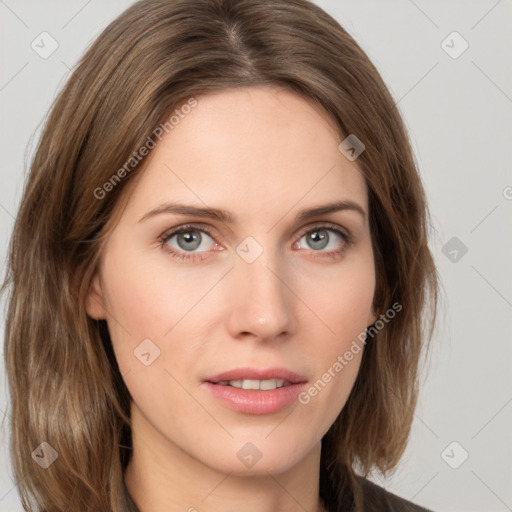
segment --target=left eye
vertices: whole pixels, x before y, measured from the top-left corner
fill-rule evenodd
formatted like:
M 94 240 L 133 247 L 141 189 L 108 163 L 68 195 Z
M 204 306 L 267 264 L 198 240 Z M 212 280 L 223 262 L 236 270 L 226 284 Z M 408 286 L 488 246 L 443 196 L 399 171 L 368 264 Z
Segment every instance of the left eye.
M 340 243 L 344 241 L 345 237 L 340 231 L 332 228 L 323 227 L 319 227 L 308 231 L 303 235 L 299 241 L 305 239 L 310 248 L 316 251 L 326 249 L 328 253 L 331 250 L 335 250 Z M 334 233 L 334 236 L 333 236 L 328 233 Z M 327 246 L 331 245 L 331 247 Z

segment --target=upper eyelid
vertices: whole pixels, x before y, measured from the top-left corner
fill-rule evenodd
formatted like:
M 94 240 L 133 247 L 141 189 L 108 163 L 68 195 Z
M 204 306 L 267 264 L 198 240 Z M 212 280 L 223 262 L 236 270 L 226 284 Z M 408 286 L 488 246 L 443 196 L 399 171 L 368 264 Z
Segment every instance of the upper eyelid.
M 168 229 L 160 236 L 160 239 L 167 241 L 172 237 L 180 233 L 189 230 L 197 229 L 204 232 L 213 239 L 215 230 L 217 232 L 219 231 L 212 226 L 207 224 L 191 222 Z M 323 228 L 341 232 L 342 235 L 348 240 L 352 236 L 349 230 L 337 224 L 327 221 L 315 221 L 307 224 L 298 230 L 300 237 L 304 236 L 307 233 L 316 229 Z M 222 236 L 220 236 L 220 242 L 223 243 Z

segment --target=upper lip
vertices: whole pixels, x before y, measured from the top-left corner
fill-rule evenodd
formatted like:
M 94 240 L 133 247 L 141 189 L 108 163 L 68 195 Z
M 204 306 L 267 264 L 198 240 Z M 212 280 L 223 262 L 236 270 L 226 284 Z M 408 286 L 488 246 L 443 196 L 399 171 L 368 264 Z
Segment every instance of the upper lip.
M 261 369 L 247 367 L 243 368 L 239 368 L 223 372 L 207 378 L 203 381 L 213 383 L 237 380 L 264 380 L 277 379 L 284 380 L 293 384 L 307 382 L 307 379 L 303 376 L 290 370 L 283 368 L 275 368 Z

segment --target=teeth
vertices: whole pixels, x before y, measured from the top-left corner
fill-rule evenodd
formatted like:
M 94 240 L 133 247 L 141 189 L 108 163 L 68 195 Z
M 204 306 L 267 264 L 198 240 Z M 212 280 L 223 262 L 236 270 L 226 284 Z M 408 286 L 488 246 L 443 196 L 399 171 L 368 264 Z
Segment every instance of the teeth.
M 279 379 L 256 380 L 248 379 L 242 380 L 236 380 L 219 382 L 218 384 L 223 385 L 229 385 L 236 388 L 248 390 L 273 390 L 284 386 L 285 385 L 289 384 L 287 381 Z

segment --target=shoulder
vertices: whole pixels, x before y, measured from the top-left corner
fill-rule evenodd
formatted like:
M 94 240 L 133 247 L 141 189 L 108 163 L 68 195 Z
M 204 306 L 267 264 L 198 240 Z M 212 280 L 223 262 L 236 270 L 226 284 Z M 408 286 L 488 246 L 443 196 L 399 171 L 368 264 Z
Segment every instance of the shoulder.
M 402 498 L 388 491 L 365 478 L 361 477 L 356 477 L 362 493 L 364 506 L 361 512 L 433 512 Z

